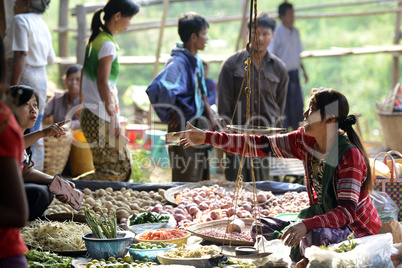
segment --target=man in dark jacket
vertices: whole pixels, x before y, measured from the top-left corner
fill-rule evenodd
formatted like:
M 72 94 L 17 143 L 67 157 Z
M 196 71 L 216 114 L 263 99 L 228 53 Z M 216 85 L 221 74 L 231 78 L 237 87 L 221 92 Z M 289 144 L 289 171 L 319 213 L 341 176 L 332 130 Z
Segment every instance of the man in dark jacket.
M 223 118 L 227 124 L 230 124 L 233 116 L 233 125 L 244 125 L 247 123 L 251 126 L 274 127 L 281 127 L 280 120 L 284 113 L 286 101 L 288 80 L 288 76 L 285 64 L 277 57 L 266 49 L 273 38 L 276 24 L 274 19 L 269 17 L 266 13 L 260 13 L 257 18 L 257 43 L 252 44 L 251 56 L 248 50 L 243 50 L 236 53 L 227 59 L 222 65 L 218 79 L 217 92 L 218 99 L 217 103 L 219 116 Z M 226 160 L 225 175 L 227 180 L 235 181 L 240 167 L 241 156 L 226 153 Z M 269 158 L 254 158 L 253 161 L 255 180 L 260 181 L 267 180 L 269 176 Z M 245 87 L 247 86 L 245 66 L 245 62 L 250 55 L 252 59 L 250 82 L 251 91 L 250 110 L 250 118 L 248 123 L 247 121 L 247 100 L 245 92 Z M 243 181 L 252 181 L 252 172 L 250 159 L 245 157 L 245 161 L 242 171 Z M 251 37 L 254 38 L 254 22 L 250 22 L 252 27 Z M 238 100 L 240 90 L 241 94 Z

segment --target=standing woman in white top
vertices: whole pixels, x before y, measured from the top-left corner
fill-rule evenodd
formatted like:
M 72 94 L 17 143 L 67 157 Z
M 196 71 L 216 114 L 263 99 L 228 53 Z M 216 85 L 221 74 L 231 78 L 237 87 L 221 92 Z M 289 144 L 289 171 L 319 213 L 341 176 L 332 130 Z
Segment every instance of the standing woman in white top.
M 131 0 L 109 0 L 103 9 L 98 10 L 94 14 L 91 25 L 92 32 L 87 45 L 82 74 L 82 84 L 81 89 L 84 96 L 83 105 L 80 120 L 82 130 L 87 141 L 90 145 L 93 158 L 95 173 L 82 177 L 81 179 L 117 181 L 128 181 L 131 175 L 132 168 L 131 163 L 131 156 L 126 145 L 127 141 L 121 131 L 119 120 L 119 111 L 118 92 L 116 86 L 119 74 L 118 51 L 119 47 L 113 37 L 115 33 L 122 33 L 127 29 L 133 16 L 139 12 L 140 7 Z
M 8 74 L 10 85 L 26 85 L 35 89 L 38 96 L 40 105 L 38 118 L 32 131 L 41 130 L 41 123 L 46 101 L 47 83 L 47 78 L 46 65 L 54 62 L 55 54 L 52 44 L 52 37 L 48 27 L 44 21 L 42 15 L 48 7 L 50 0 L 16 0 L 14 7 L 14 17 L 7 28 L 4 42 L 5 46 L 7 63 L 9 68 L 9 74 Z M 44 157 L 43 140 L 41 139 L 31 147 L 33 152 L 33 160 L 37 169 L 42 170 Z

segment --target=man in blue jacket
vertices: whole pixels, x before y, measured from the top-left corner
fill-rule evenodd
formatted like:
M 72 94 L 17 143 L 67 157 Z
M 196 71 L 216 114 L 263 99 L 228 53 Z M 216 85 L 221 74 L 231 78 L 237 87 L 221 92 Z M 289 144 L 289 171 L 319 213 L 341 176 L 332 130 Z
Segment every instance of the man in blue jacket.
M 168 132 L 173 132 L 185 130 L 187 120 L 192 122 L 202 129 L 216 129 L 212 111 L 207 100 L 205 83 L 203 65 L 197 54 L 198 50 L 204 50 L 208 39 L 207 32 L 209 24 L 203 16 L 193 12 L 189 12 L 179 15 L 178 32 L 183 43 L 178 43 L 171 53 L 171 57 L 163 69 L 154 79 L 149 86 L 146 91 L 153 107 L 161 121 L 168 124 Z M 182 181 L 197 182 L 203 180 L 209 180 L 208 148 L 204 145 L 196 148 L 191 148 L 185 149 L 181 146 L 169 146 L 169 158 L 172 171 L 172 181 Z

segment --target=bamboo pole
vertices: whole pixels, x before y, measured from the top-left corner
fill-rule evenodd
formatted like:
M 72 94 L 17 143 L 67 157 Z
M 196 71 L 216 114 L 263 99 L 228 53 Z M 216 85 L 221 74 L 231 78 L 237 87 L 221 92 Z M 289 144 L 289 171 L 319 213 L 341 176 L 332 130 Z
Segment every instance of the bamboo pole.
M 395 55 L 393 56 L 392 65 L 392 73 L 391 88 L 393 88 L 399 81 L 399 73 L 400 69 L 399 64 L 399 55 Z M 399 44 L 401 37 L 401 12 L 396 13 L 395 26 L 395 33 L 393 42 L 395 45 Z M 398 8 L 402 8 L 402 4 L 400 1 L 398 4 Z
M 402 53 L 402 45 L 384 45 L 382 46 L 367 46 L 363 47 L 343 48 L 339 47 L 335 48 L 320 50 L 316 50 L 304 51 L 299 55 L 303 58 L 314 57 L 328 57 L 335 56 L 358 55 L 368 54 L 385 53 L 389 53 L 393 54 L 398 55 Z
M 394 9 L 389 9 L 372 11 L 362 12 L 333 13 L 328 13 L 306 14 L 295 14 L 295 18 L 300 19 L 307 19 L 328 18 L 345 17 L 364 16 L 377 15 L 387 13 L 397 13 L 402 11 L 402 8 L 396 8 Z M 148 30 L 155 29 L 159 29 L 161 26 L 160 22 L 149 22 L 145 23 L 137 23 L 130 26 L 127 30 L 127 32 Z M 223 23 L 242 20 L 242 15 L 229 15 L 224 17 L 220 16 L 216 16 L 206 17 L 209 23 Z M 166 20 L 165 27 L 177 27 L 177 19 L 169 19 L 171 20 Z M 277 18 L 277 14 L 269 13 L 272 18 Z M 68 29 L 55 29 L 58 30 L 74 30 L 74 28 L 70 28 Z M 248 13 L 245 18 L 248 19 Z
M 402 2 L 402 0 L 370 0 L 366 1 L 348 2 L 339 3 L 335 3 L 315 5 L 302 7 L 294 7 L 295 11 L 301 11 L 301 10 L 305 11 L 317 9 L 337 7 L 354 6 L 358 5 L 373 4 L 382 4 L 397 3 Z M 101 3 L 89 3 L 85 4 L 86 10 L 87 8 L 88 13 L 92 13 L 97 9 L 102 7 L 107 3 L 103 2 Z M 164 0 L 145 0 L 141 1 L 136 2 L 142 6 L 149 6 L 153 5 L 162 4 Z M 170 3 L 180 2 L 199 1 L 205 1 L 203 0 L 170 0 Z M 72 15 L 75 16 L 76 14 L 76 8 L 71 8 Z M 276 13 L 278 10 L 266 11 L 269 13 Z M 213 0 L 208 0 L 211 1 Z
M 104 7 L 106 4 L 106 2 L 101 2 L 99 3 L 90 3 L 84 4 L 88 13 L 92 13 L 98 9 Z M 137 1 L 135 2 L 141 6 L 148 6 L 162 4 L 164 0 L 144 0 L 140 1 Z M 170 0 L 170 3 L 186 2 L 205 1 L 212 1 L 210 0 Z M 77 15 L 76 14 L 76 8 L 71 8 L 70 11 L 71 11 L 73 16 Z
M 0 0 L 0 36 L 4 38 L 6 30 L 6 24 L 5 7 L 5 2 L 4 0 Z
M 247 19 L 248 19 L 247 13 L 249 4 L 249 0 L 242 0 L 242 17 L 240 30 L 236 45 L 235 51 L 238 51 L 240 42 L 242 41 L 242 47 L 245 47 L 245 43 L 248 42 L 245 40 L 246 38 L 245 34 L 246 30 Z
M 157 75 L 159 67 L 159 60 L 161 48 L 165 26 L 169 4 L 169 0 L 163 0 L 163 14 L 161 22 L 157 47 L 157 51 L 156 53 L 154 69 L 153 73 L 153 77 L 155 77 Z
M 233 21 L 238 21 L 242 19 L 242 15 L 234 14 L 236 15 L 228 15 L 224 17 L 220 16 L 212 16 L 206 17 L 206 19 L 210 24 L 213 23 L 223 23 Z M 158 28 L 160 27 L 160 22 L 148 22 L 146 23 L 137 23 L 133 25 L 132 25 L 126 30 L 129 31 L 135 31 L 148 30 Z M 177 27 L 177 19 L 170 19 L 166 21 L 165 26 L 166 27 Z M 246 19 L 248 19 L 248 15 L 247 14 Z
M 68 10 L 69 0 L 60 0 L 59 11 L 59 28 L 64 28 L 68 27 L 68 12 L 65 11 Z M 68 56 L 68 31 L 61 31 L 58 33 L 59 41 L 59 56 L 64 57 Z
M 78 29 L 77 46 L 76 51 L 77 49 L 77 63 L 83 65 L 84 61 L 86 44 L 87 33 L 86 28 L 86 13 L 87 15 L 86 7 L 83 5 L 77 5 L 77 17 Z
M 301 58 L 324 57 L 346 56 L 348 55 L 362 55 L 382 53 L 388 53 L 394 55 L 398 55 L 402 54 L 402 45 L 396 45 L 372 46 L 361 47 L 347 48 L 335 48 L 319 50 L 308 50 L 301 52 Z M 155 61 L 155 56 L 120 56 L 119 59 L 119 65 L 131 65 L 135 64 L 144 65 L 154 65 Z M 208 55 L 202 54 L 202 59 L 210 63 L 219 63 L 227 59 L 231 55 Z M 55 62 L 65 64 L 72 64 L 76 62 L 76 57 L 64 57 L 66 58 L 57 57 Z M 165 64 L 170 57 L 170 55 L 166 54 L 162 54 L 159 58 L 159 64 Z
M 369 0 L 367 1 L 349 2 L 337 3 L 333 3 L 316 5 L 301 7 L 294 7 L 295 11 L 308 10 L 320 9 L 327 8 L 339 7 L 352 6 L 362 5 L 371 4 L 385 4 L 392 3 L 396 2 L 400 4 L 401 0 Z
M 65 12 L 68 10 L 69 0 L 60 0 L 59 5 L 59 23 L 58 27 L 60 28 L 64 28 L 68 27 L 68 12 Z M 59 57 L 68 57 L 68 31 L 61 31 L 58 34 Z M 58 65 L 59 73 L 61 74 L 65 73 L 66 65 L 60 64 Z M 60 75 L 58 83 L 62 83 L 62 80 Z
M 352 12 L 332 13 L 327 13 L 307 14 L 295 14 L 295 18 L 302 19 L 306 19 L 327 18 L 348 17 L 365 16 L 376 15 L 380 14 L 389 13 L 397 13 L 402 11 L 402 8 L 398 7 L 399 8 L 395 8 L 387 9 L 370 11 L 360 12 Z
M 159 37 L 158 42 L 157 49 L 154 66 L 153 76 L 154 78 L 157 74 L 159 69 L 159 62 L 160 54 L 163 38 L 163 34 L 164 32 L 167 15 L 169 4 L 169 0 L 163 0 L 163 14 L 161 22 L 161 26 L 159 32 Z M 150 127 L 152 118 L 153 111 L 152 106 L 150 103 L 147 118 L 147 123 Z
M 377 15 L 387 13 L 397 13 L 402 11 L 402 8 L 395 8 L 393 9 L 388 9 L 371 11 L 361 12 L 352 12 L 332 13 L 326 12 L 328 13 L 306 14 L 295 14 L 295 18 L 300 19 L 309 19 L 326 18 L 347 17 L 364 16 Z M 206 18 L 209 23 L 222 23 L 234 21 L 238 21 L 243 19 L 242 15 L 234 14 L 236 15 L 229 15 L 224 17 L 220 16 L 211 16 Z M 160 22 L 148 22 L 146 23 L 138 23 L 129 27 L 126 31 L 138 31 L 155 29 L 160 27 Z M 170 19 L 166 21 L 165 27 L 170 27 L 177 26 L 177 20 Z M 268 14 L 273 18 L 277 18 L 277 14 Z M 246 19 L 248 19 L 249 15 L 246 15 Z

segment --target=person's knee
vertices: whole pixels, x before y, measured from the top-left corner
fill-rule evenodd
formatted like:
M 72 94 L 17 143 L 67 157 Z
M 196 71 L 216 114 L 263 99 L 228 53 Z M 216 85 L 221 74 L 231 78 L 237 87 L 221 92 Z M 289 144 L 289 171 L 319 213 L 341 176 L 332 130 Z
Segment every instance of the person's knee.
M 38 217 L 42 216 L 45 211 L 52 201 L 53 199 L 53 194 L 50 193 L 47 186 L 45 185 L 29 185 L 26 189 L 27 196 L 29 207 L 29 221 L 35 220 Z

